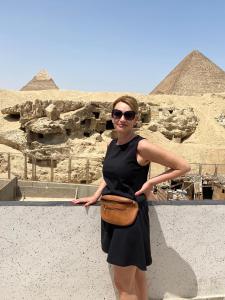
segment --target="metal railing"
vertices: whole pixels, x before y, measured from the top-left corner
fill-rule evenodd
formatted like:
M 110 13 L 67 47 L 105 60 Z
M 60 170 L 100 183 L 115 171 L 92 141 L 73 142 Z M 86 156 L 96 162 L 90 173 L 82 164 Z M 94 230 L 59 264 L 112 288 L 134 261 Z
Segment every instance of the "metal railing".
M 34 181 L 38 180 L 38 173 L 37 168 L 39 163 L 35 155 L 31 154 L 23 153 L 14 153 L 0 152 L 0 169 L 1 173 L 0 178 L 6 178 L 11 179 L 12 175 L 17 176 L 21 179 L 26 180 L 30 180 Z M 60 182 L 74 182 L 72 176 L 72 172 L 73 170 L 72 165 L 74 161 L 77 162 L 80 160 L 85 160 L 86 162 L 84 163 L 85 183 L 90 183 L 90 166 L 93 161 L 97 161 L 102 163 L 102 157 L 89 157 L 83 156 L 69 155 L 68 157 L 61 159 L 57 159 L 57 160 L 53 157 L 47 160 L 49 163 L 49 176 L 48 181 L 53 182 L 55 181 L 55 170 L 58 163 L 63 161 L 67 161 L 67 169 L 63 171 L 66 176 L 67 180 L 60 180 Z M 14 160 L 15 161 L 14 165 L 13 164 Z M 17 157 L 17 160 L 14 159 Z
M 9 180 L 12 176 L 12 174 L 18 173 L 20 178 L 26 180 L 38 180 L 37 175 L 37 167 L 40 163 L 34 153 L 40 150 L 31 151 L 29 154 L 25 152 L 23 153 L 18 153 L 0 152 L 0 169 L 1 173 L 0 178 L 6 176 Z M 59 162 L 67 160 L 67 170 L 64 170 L 64 174 L 66 174 L 66 180 L 59 180 L 62 182 L 74 182 L 72 177 L 72 173 L 73 169 L 72 166 L 74 161 L 78 163 L 78 160 L 82 159 L 86 161 L 84 166 L 85 182 L 89 184 L 91 180 L 90 175 L 90 168 L 94 160 L 102 163 L 104 157 L 90 157 L 74 155 L 67 155 L 69 156 L 61 159 L 55 159 L 53 156 L 46 160 L 49 164 L 49 174 L 48 181 L 53 182 L 55 181 L 55 172 L 56 166 Z M 211 176 L 225 175 L 225 164 L 210 164 L 194 163 L 190 163 L 192 170 L 183 176 L 203 175 L 207 174 Z M 148 178 L 150 178 L 151 172 L 151 166 L 150 164 Z M 17 159 L 17 162 L 14 158 L 19 156 L 22 159 Z M 13 163 L 14 159 L 15 162 L 13 167 Z M 165 170 L 169 169 L 166 166 Z M 204 171 L 208 169 L 208 172 Z

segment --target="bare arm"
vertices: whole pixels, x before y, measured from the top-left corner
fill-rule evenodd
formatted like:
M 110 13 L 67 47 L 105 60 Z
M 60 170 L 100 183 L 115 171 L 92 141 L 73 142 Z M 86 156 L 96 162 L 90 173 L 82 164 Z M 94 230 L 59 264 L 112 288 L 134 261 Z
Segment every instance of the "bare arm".
M 93 196 L 96 198 L 96 202 L 98 200 L 102 193 L 102 191 L 106 185 L 106 183 L 104 179 L 103 178 L 98 188 L 94 194 Z
M 98 188 L 94 194 L 92 196 L 86 197 L 81 198 L 72 200 L 72 203 L 76 204 L 85 203 L 85 206 L 88 206 L 97 202 L 97 201 L 101 195 L 102 191 L 106 185 L 105 181 L 104 180 L 103 178 Z
M 154 145 L 150 143 L 146 140 L 141 140 L 138 145 L 138 151 L 140 154 L 146 161 L 154 162 L 170 168 L 166 171 L 159 175 L 149 179 L 142 187 L 139 191 L 137 191 L 135 195 L 139 195 L 145 193 L 147 197 L 152 195 L 152 190 L 154 185 L 180 176 L 191 170 L 190 166 L 183 158 L 179 157 L 172 153 L 158 146 Z

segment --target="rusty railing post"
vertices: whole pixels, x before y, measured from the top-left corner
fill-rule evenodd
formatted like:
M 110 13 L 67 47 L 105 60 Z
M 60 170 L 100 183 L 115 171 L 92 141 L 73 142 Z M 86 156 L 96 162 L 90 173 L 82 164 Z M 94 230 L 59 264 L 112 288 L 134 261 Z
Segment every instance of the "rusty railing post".
M 72 164 L 71 155 L 68 160 L 68 182 L 71 182 L 71 178 L 72 168 Z
M 24 157 L 24 178 L 26 181 L 27 177 L 27 155 L 25 152 Z
M 50 177 L 50 181 L 53 182 L 54 180 L 54 162 L 52 156 L 51 158 L 51 168 Z
M 89 183 L 89 167 L 90 169 L 89 159 L 87 159 L 86 166 L 86 183 Z
M 11 177 L 11 160 L 10 153 L 8 153 L 8 179 L 12 178 Z
M 32 180 L 34 180 L 35 182 L 36 178 L 36 158 L 33 154 L 32 157 Z
M 199 175 L 203 174 L 202 173 L 202 164 L 199 164 Z
M 218 170 L 218 166 L 219 165 L 215 164 L 214 176 L 217 176 Z

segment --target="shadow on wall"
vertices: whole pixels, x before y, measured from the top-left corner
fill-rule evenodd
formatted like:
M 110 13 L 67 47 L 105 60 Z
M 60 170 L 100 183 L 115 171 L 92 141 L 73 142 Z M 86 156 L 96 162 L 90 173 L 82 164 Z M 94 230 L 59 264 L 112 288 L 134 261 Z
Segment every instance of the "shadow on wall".
M 189 264 L 172 248 L 167 246 L 160 224 L 155 208 L 152 205 L 150 214 L 151 234 L 151 248 L 153 263 L 148 269 L 147 273 L 149 288 L 149 295 L 150 299 L 162 299 L 167 296 L 171 295 L 175 296 L 182 297 L 192 298 L 196 296 L 198 291 L 198 287 L 197 280 L 195 274 Z

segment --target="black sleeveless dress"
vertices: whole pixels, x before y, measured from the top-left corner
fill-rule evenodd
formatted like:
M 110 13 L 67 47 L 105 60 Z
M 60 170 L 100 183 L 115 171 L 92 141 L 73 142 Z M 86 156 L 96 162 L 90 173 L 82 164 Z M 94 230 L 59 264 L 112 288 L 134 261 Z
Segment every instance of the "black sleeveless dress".
M 108 253 L 107 261 L 108 263 L 120 266 L 128 266 L 133 265 L 142 270 L 146 270 L 146 266 L 150 265 L 152 262 L 150 246 L 150 231 L 149 224 L 148 205 L 144 194 L 137 196 L 134 195 L 142 186 L 146 182 L 148 173 L 149 165 L 143 166 L 139 165 L 136 158 L 138 142 L 144 138 L 138 135 L 126 144 L 117 145 L 117 140 L 112 140 L 108 147 L 103 165 L 103 176 L 107 186 L 102 190 L 102 195 L 113 194 L 130 198 L 138 202 L 139 210 L 136 220 L 132 225 L 126 226 L 121 226 L 113 225 L 101 220 L 101 242 L 103 251 Z

